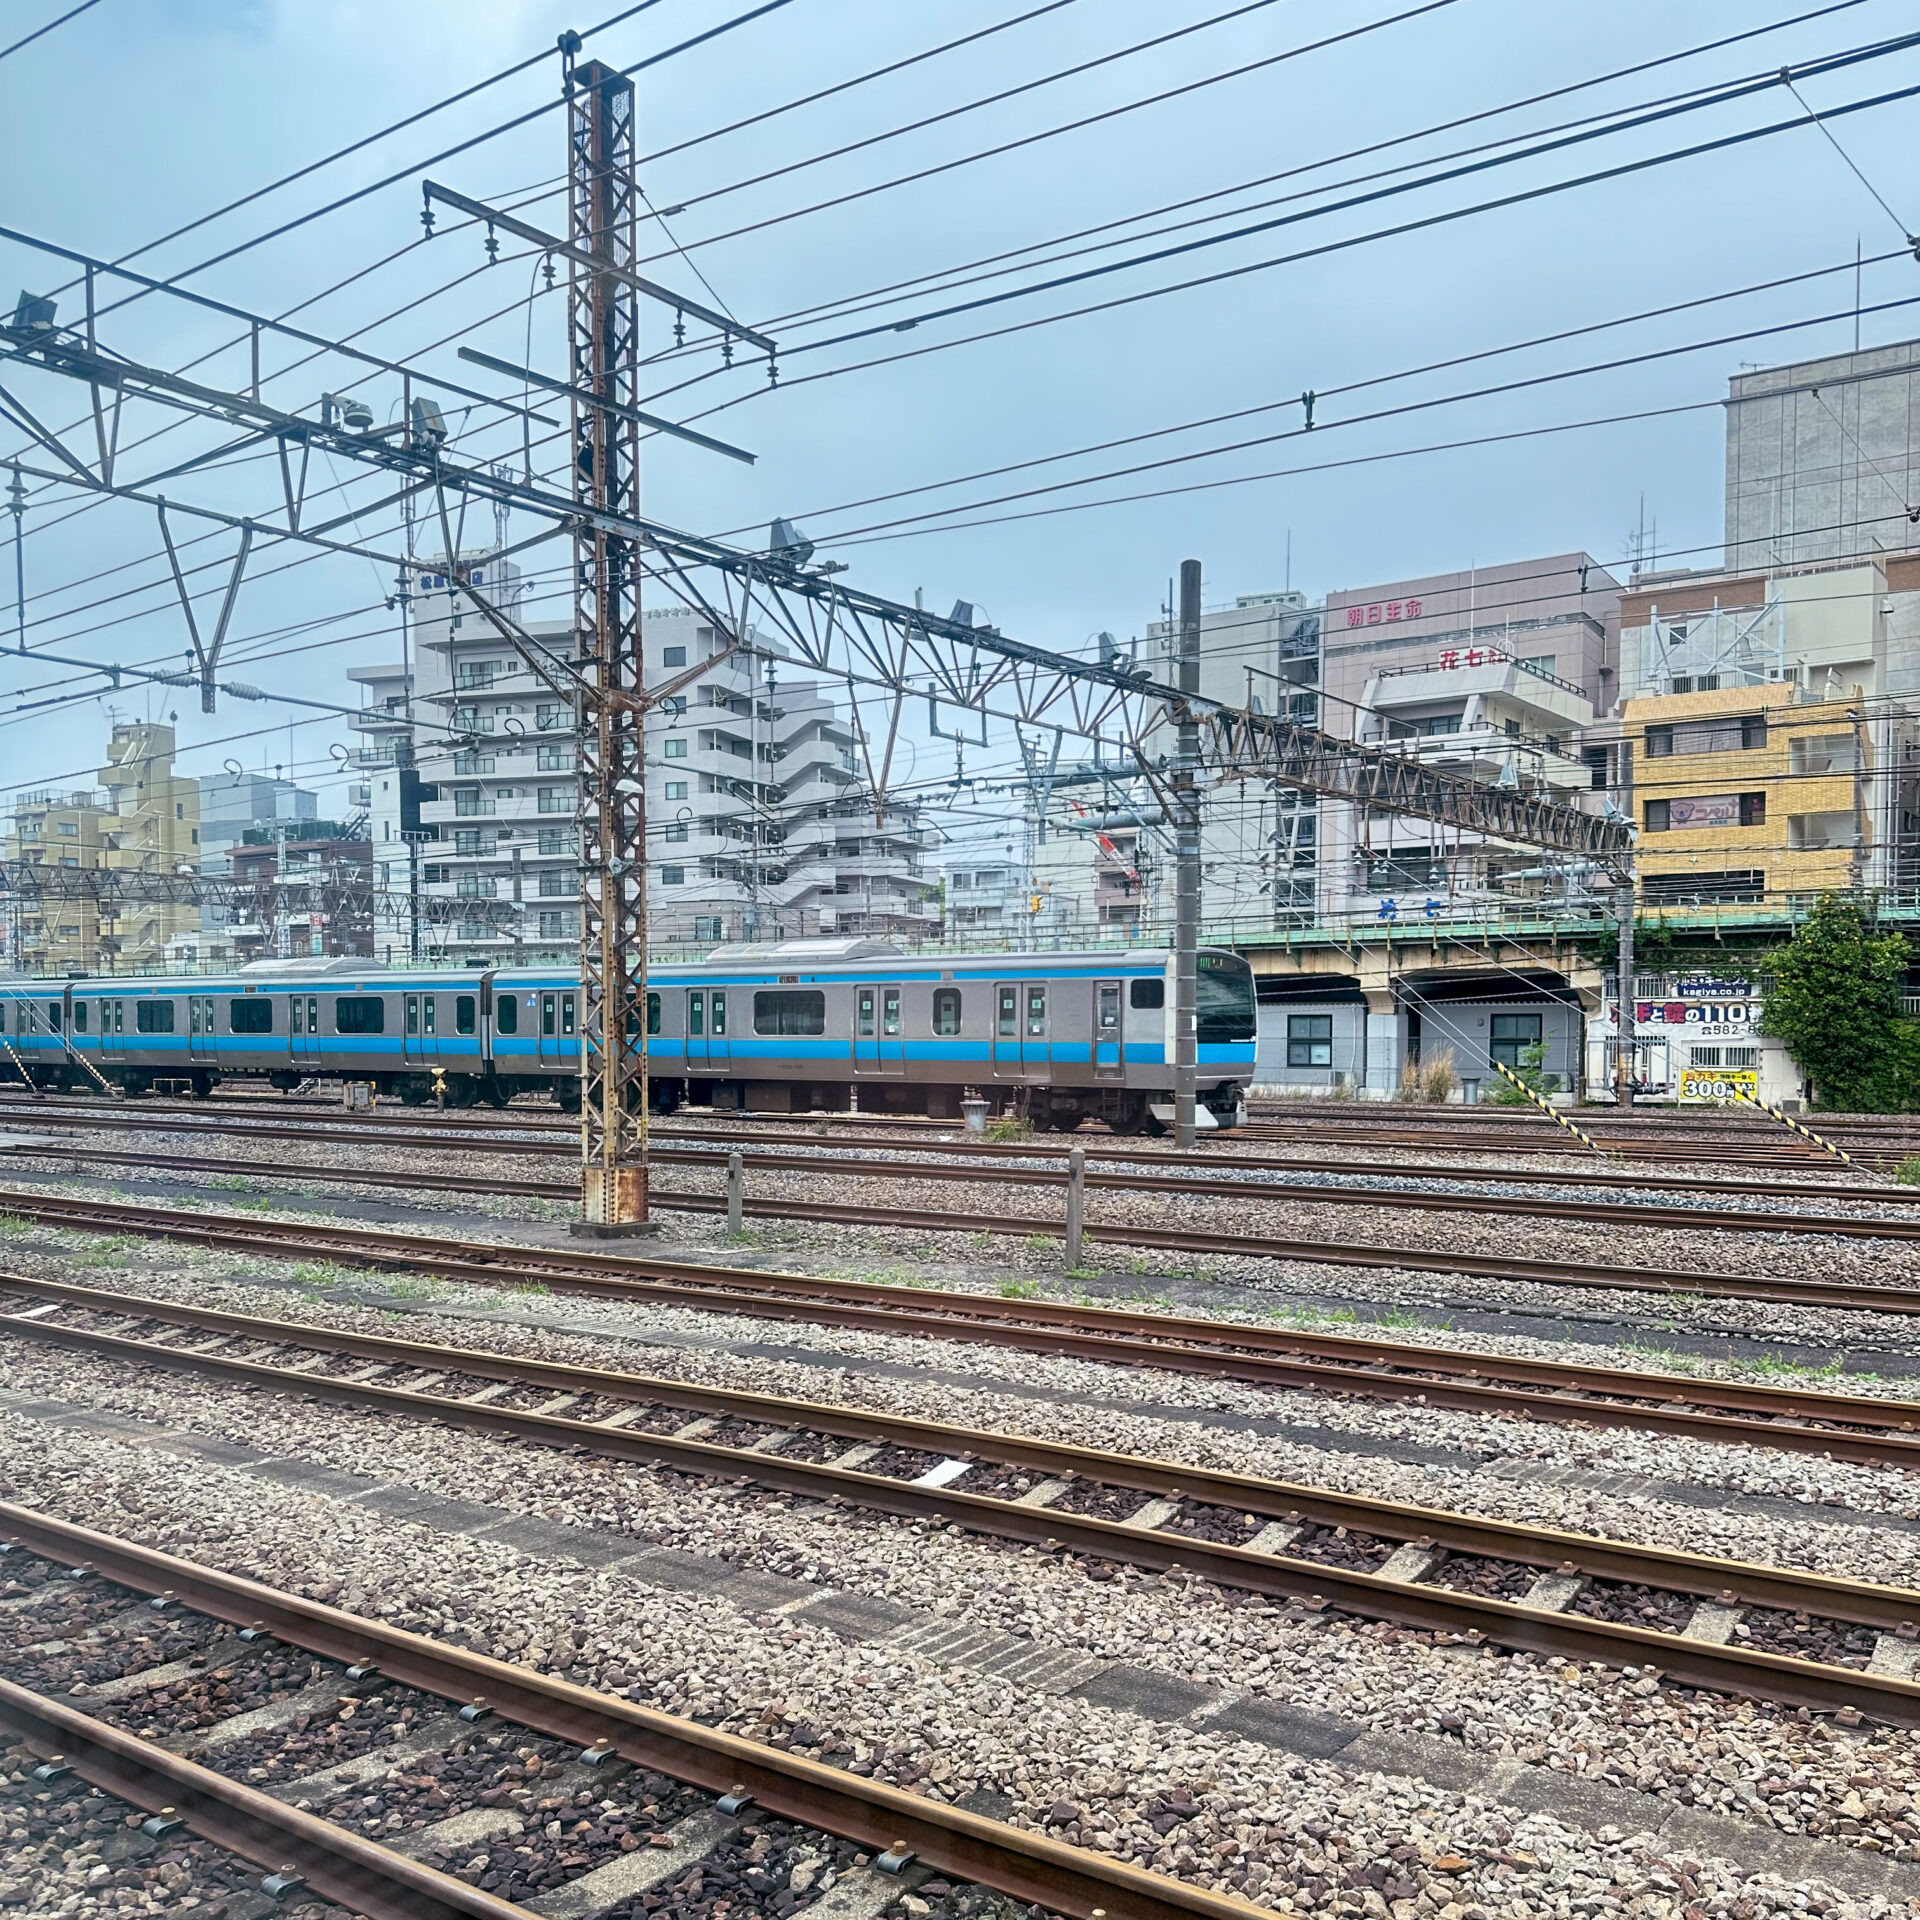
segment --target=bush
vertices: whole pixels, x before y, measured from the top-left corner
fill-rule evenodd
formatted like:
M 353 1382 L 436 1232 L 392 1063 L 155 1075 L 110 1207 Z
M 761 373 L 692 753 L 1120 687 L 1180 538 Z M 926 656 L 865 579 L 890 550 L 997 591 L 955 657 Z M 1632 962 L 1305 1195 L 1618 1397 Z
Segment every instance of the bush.
M 1543 1097 L 1557 1087 L 1557 1077 L 1545 1074 L 1544 1065 L 1547 1054 L 1546 1042 L 1534 1042 L 1521 1050 L 1515 1073 L 1517 1078 L 1526 1088 Z M 1507 1106 L 1531 1105 L 1526 1094 L 1503 1075 L 1496 1075 L 1495 1083 L 1487 1097 L 1489 1103 Z
M 1766 1002 L 1761 1031 L 1782 1039 L 1812 1086 L 1817 1105 L 1830 1108 L 1872 1111 L 1913 1104 L 1920 1087 L 1920 1024 L 1902 1019 L 1901 995 L 1908 959 L 1907 941 L 1900 934 L 1878 934 L 1859 901 L 1827 894 L 1788 944 L 1771 957 L 1774 986 Z
M 1442 1047 L 1425 1056 L 1422 1062 L 1422 1075 L 1428 1101 L 1443 1103 L 1451 1098 L 1459 1084 L 1456 1057 L 1451 1047 Z

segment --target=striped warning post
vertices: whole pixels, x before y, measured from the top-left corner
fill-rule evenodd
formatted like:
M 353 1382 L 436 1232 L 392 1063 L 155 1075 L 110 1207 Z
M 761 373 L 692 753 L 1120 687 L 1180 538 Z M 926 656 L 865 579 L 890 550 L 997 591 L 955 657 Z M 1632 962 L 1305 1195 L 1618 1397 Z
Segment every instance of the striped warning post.
M 1593 1138 L 1570 1121 L 1547 1100 L 1500 1061 L 1489 1061 L 1490 1065 L 1508 1082 L 1556 1123 L 1597 1154 L 1605 1155 L 1606 1150 L 1601 1148 Z
M 1737 1086 L 1730 1090 L 1742 1101 L 1756 1107 L 1794 1132 L 1851 1167 L 1856 1167 L 1856 1162 L 1835 1144 L 1802 1125 L 1778 1108 L 1746 1093 Z
M 0 1048 L 4 1048 L 5 1052 L 20 1076 L 28 1091 L 38 1098 L 44 1097 L 41 1090 L 33 1080 L 22 1060 L 10 1041 L 0 1038 Z

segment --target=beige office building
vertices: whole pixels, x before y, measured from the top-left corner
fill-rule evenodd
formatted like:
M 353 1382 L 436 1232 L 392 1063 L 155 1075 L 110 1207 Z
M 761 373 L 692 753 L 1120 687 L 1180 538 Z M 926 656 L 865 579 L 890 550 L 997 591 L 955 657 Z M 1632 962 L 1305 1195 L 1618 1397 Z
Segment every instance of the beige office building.
M 138 887 L 127 887 L 118 911 L 102 909 L 77 875 L 102 868 L 129 875 L 193 874 L 199 862 L 199 788 L 196 780 L 174 774 L 175 732 L 169 725 L 131 722 L 115 724 L 97 789 L 21 794 L 15 803 L 12 831 L 4 841 L 9 861 L 74 873 L 71 888 L 55 872 L 14 899 L 7 959 L 13 969 L 31 976 L 144 971 L 165 968 L 168 944 L 200 923 L 197 905 L 140 899 Z

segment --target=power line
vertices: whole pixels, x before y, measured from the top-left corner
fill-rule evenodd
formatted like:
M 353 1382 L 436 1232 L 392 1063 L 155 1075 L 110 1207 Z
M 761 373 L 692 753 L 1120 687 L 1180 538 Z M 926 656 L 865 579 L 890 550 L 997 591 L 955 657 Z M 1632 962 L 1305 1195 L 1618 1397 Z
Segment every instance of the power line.
M 943 108 L 903 124 L 682 199 L 677 210 L 686 211 L 761 184 L 811 168 L 965 116 L 1266 9 L 1278 0 L 1243 0 L 1241 4 L 1221 13 L 950 107 Z M 1292 55 L 1282 53 L 1201 81 L 1113 109 L 1092 119 L 1111 117 L 1187 91 L 1269 66 Z M 1052 137 L 1077 125 L 1092 124 L 1091 118 L 1031 138 Z M 1454 0 L 1429 0 L 1415 12 L 1429 11 Z
M 1320 389 L 1315 403 L 1483 360 L 1514 354 L 1727 301 L 1856 270 L 1856 266 L 1907 257 L 1906 249 L 1895 249 L 1860 262 L 1848 261 L 1586 324 Z M 1098 453 L 1302 405 L 1301 397 L 1283 398 L 1133 434 L 835 505 L 810 509 L 793 518 L 810 520 Z M 749 529 L 736 527 L 717 537 L 735 537 Z
M 995 145 L 710 236 L 690 244 L 696 247 L 708 247 L 851 203 L 1012 152 L 1258 71 L 1324 48 L 1356 39 L 1452 4 L 1456 0 L 1422 0 L 1420 4 L 1399 13 L 1335 33 L 1256 61 Z M 763 182 L 812 163 L 799 162 L 758 177 Z M 936 115 L 913 125 L 926 124 L 946 116 Z
M 1501 382 L 1453 394 L 1439 395 L 1333 421 L 1324 421 L 1211 448 L 1206 448 L 954 507 L 816 537 L 816 544 L 831 544 L 895 527 L 1101 482 L 1244 451 L 1339 428 L 1376 423 L 1441 407 L 1533 389 L 1567 380 L 1649 364 L 1683 355 L 1827 324 L 1851 316 L 1852 307 L 1799 320 L 1743 330 L 1706 339 Z M 1862 314 L 1890 312 L 1920 305 L 1920 294 L 1859 309 Z
M 1498 211 L 1715 152 L 1805 127 L 1804 120 L 1796 119 L 1719 138 L 1592 172 L 1208 274 L 917 348 L 783 380 L 783 388 L 791 388 L 1086 317 L 1315 258 L 1324 257 L 1382 240 L 1440 227 L 1487 212 Z M 1862 111 L 1920 95 L 1919 84 L 1862 99 L 1833 110 L 1833 115 Z M 706 418 L 759 396 L 747 393 L 688 417 L 695 420 Z M 905 331 L 921 323 L 917 319 L 872 331 Z M 997 303 L 1008 295 L 972 305 Z M 1312 215 L 1295 215 L 1279 225 Z M 704 375 L 680 385 L 693 386 Z
M 0 60 L 7 58 L 97 5 L 100 0 L 82 0 L 65 13 L 0 50 Z
M 1615 118 L 1633 108 L 1612 108 L 1540 128 L 1503 135 L 1448 153 L 1401 161 L 1372 172 L 1236 208 L 1225 208 L 1121 238 L 1117 230 L 1267 186 L 1448 132 L 1712 51 L 1739 40 L 1777 32 L 1821 15 L 1863 4 L 1865 0 L 1837 0 L 1833 6 L 1680 51 L 1354 149 L 1016 248 L 776 316 L 763 324 L 769 330 L 849 315 L 893 303 L 891 297 L 938 282 L 941 292 L 1180 231 L 1407 172 Z M 1728 83 L 1709 82 L 1643 103 L 1647 108 L 1695 97 Z M 654 357 L 656 361 L 684 356 L 691 349 L 677 348 Z M 1104 234 L 1117 235 L 1082 248 L 1071 244 Z
M 1737 83 L 1701 97 L 1664 106 L 1598 127 L 1571 133 L 1505 155 L 1483 158 L 1426 174 L 1415 180 L 1378 188 L 1334 202 L 1012 289 L 935 309 L 911 317 L 785 348 L 787 357 L 915 327 L 1165 261 L 1456 180 L 1755 95 L 1785 82 L 1791 70 L 1783 67 L 1776 75 Z M 1743 132 L 1491 203 L 1500 206 L 1723 149 L 1806 125 L 1798 119 Z M 1824 74 L 1920 46 L 1920 31 L 1805 64 L 1803 73 Z M 1830 118 L 1906 98 L 1920 89 L 1910 88 L 1831 109 Z M 1231 271 L 1239 274 L 1279 262 L 1263 262 Z

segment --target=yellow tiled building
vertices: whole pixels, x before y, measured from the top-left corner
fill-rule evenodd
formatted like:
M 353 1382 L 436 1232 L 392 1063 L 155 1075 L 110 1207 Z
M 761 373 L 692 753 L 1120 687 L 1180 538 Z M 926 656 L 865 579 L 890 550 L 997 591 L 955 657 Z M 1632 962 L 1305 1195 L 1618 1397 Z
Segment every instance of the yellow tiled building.
M 1648 909 L 1735 904 L 1785 912 L 1826 892 L 1859 887 L 1873 851 L 1873 730 L 1858 686 L 1810 700 L 1790 681 L 1629 699 L 1622 711 L 1622 736 L 1630 751 L 1641 899 Z
M 199 860 L 199 798 L 197 781 L 174 775 L 175 733 L 170 726 L 147 723 L 116 723 L 100 778 L 101 792 L 23 794 L 15 805 L 13 831 L 4 842 L 8 861 L 74 869 L 166 874 L 197 871 Z M 83 890 L 64 896 L 57 886 L 25 893 L 16 903 L 10 964 L 29 975 L 156 969 L 165 966 L 167 943 L 199 924 L 199 908 L 191 904 L 133 900 L 105 915 Z

